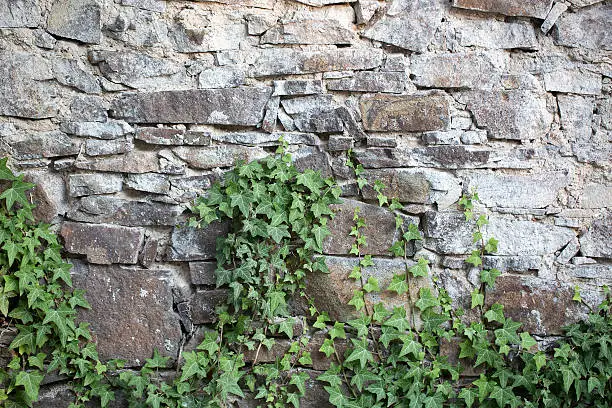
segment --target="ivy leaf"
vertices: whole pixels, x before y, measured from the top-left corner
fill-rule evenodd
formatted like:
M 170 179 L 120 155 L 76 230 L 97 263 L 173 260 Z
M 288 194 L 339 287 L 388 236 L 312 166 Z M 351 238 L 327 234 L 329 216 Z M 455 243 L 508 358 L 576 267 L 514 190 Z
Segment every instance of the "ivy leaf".
M 209 356 L 213 356 L 219 349 L 219 346 L 217 340 L 217 336 L 218 338 L 217 332 L 209 331 L 205 333 L 204 339 L 197 347 L 198 350 L 203 350 L 207 352 Z
M 463 388 L 461 392 L 459 393 L 459 397 L 463 399 L 465 403 L 468 408 L 471 408 L 475 401 L 477 396 L 476 392 L 471 388 Z
M 16 243 L 12 241 L 9 241 L 5 243 L 5 244 L 2 248 L 6 251 L 8 258 L 8 267 L 10 267 L 13 263 L 17 255 L 20 251 L 19 248 Z
M 344 324 L 341 322 L 335 322 L 333 327 L 330 329 L 329 334 L 332 340 L 336 338 L 346 339 L 346 336 L 344 328 Z
M 383 323 L 383 326 L 395 327 L 398 331 L 402 332 L 410 328 L 409 322 L 406 318 L 406 310 L 402 307 L 395 307 L 392 315 L 388 320 Z
M 319 351 L 325 354 L 328 358 L 333 354 L 335 353 L 334 341 L 328 338 L 326 339 L 325 339 L 320 348 Z
M 498 245 L 499 241 L 492 237 L 486 242 L 484 250 L 488 253 L 494 253 L 498 251 Z
M 375 277 L 371 276 L 370 276 L 366 284 L 364 284 L 363 288 L 367 293 L 376 292 L 380 292 L 380 289 L 378 281 Z
M 230 205 L 233 207 L 237 207 L 245 218 L 248 218 L 249 214 L 250 207 L 250 203 L 253 201 L 253 197 L 249 194 L 245 193 L 237 193 L 229 195 L 230 201 Z
M 201 363 L 207 363 L 208 361 L 203 355 L 202 353 L 197 353 L 193 351 L 191 352 L 183 352 L 182 355 L 185 361 L 182 367 L 182 373 L 179 381 L 183 382 L 189 380 L 197 375 L 201 377 L 205 374 L 201 368 Z
M 517 331 L 523 323 L 513 321 L 512 319 L 507 319 L 504 323 L 503 327 L 498 329 L 494 331 L 496 338 L 496 344 L 500 345 L 513 344 L 517 344 L 521 341 L 517 332 Z
M 362 392 L 364 384 L 368 381 L 376 381 L 379 377 L 367 369 L 356 369 L 352 378 L 350 382 L 351 385 L 355 385 L 360 392 Z
M 387 289 L 387 290 L 396 292 L 399 295 L 401 295 L 408 292 L 409 287 L 406 281 L 406 275 L 404 274 L 398 274 L 393 276 L 392 280 Z
M 465 260 L 466 263 L 470 263 L 471 264 L 475 267 L 482 265 L 482 260 L 480 256 L 480 251 L 476 250 L 474 250 L 470 256 Z
M 346 405 L 347 399 L 338 386 L 325 386 L 324 389 L 329 395 L 329 402 L 336 407 L 341 408 Z
M 376 303 L 373 307 L 373 312 L 372 317 L 374 321 L 382 323 L 390 314 L 390 312 L 381 301 L 380 303 Z
M 560 369 L 561 375 L 562 373 L 563 384 L 563 388 L 566 393 L 569 393 L 569 390 L 574 380 L 579 378 L 574 372 L 570 366 L 565 365 L 561 365 Z
M 289 403 L 292 404 L 295 408 L 299 408 L 300 404 L 299 403 L 299 395 L 296 393 L 288 393 L 287 396 L 286 403 L 289 404 Z M 292 379 L 293 382 L 293 378 L 294 378 L 298 377 L 297 376 L 293 376 Z
M 535 363 L 536 367 L 536 370 L 539 372 L 541 368 L 545 366 L 546 364 L 546 355 L 542 352 L 538 352 L 534 355 L 533 359 Z
M 321 251 L 323 246 L 323 241 L 327 236 L 331 235 L 331 233 L 327 227 L 323 222 L 321 225 L 318 224 L 312 227 L 312 233 L 315 239 L 316 245 L 316 250 Z
M 521 346 L 524 350 L 528 350 L 537 345 L 537 343 L 533 337 L 528 333 L 523 331 L 520 335 L 521 341 Z
M 324 329 L 326 326 L 325 322 L 329 321 L 330 320 L 328 315 L 327 312 L 324 312 L 317 316 L 316 322 L 313 325 L 313 327 L 320 329 Z
M 402 336 L 400 339 L 402 340 L 403 344 L 398 357 L 401 357 L 408 354 L 412 354 L 415 358 L 419 358 L 419 355 L 421 351 L 422 347 L 420 343 L 414 340 L 413 336 Z
M 408 225 L 408 231 L 406 231 L 403 235 L 404 241 L 405 239 L 408 243 L 410 240 L 422 240 L 422 238 L 419 230 L 417 225 L 416 225 L 412 223 Z
M 362 310 L 365 306 L 364 295 L 363 291 L 359 290 L 355 290 L 354 293 L 353 297 L 351 299 L 348 303 L 350 305 L 354 306 L 357 311 Z
M 498 407 L 502 408 L 509 405 L 514 408 L 520 405 L 520 402 L 513 392 L 508 387 L 504 387 L 494 386 L 492 391 L 490 397 L 496 400 Z
M 245 396 L 238 383 L 242 375 L 240 372 L 232 371 L 222 373 L 219 379 L 217 379 L 217 384 L 220 389 L 220 393 L 223 400 L 227 400 L 228 395 L 233 394 L 245 398 Z
M 340 367 L 336 364 L 332 363 L 329 369 L 322 374 L 317 377 L 317 380 L 329 383 L 332 387 L 336 387 L 343 383 L 339 375 L 340 373 Z
M 290 238 L 291 236 L 288 231 L 288 227 L 286 225 L 282 225 L 278 226 L 268 225 L 267 227 L 267 231 L 269 235 L 276 243 L 280 243 L 283 238 L 283 237 Z
M 28 205 L 28 200 L 24 192 L 34 187 L 35 185 L 31 183 L 23 182 L 22 180 L 23 176 L 19 176 L 18 178 L 14 180 L 11 187 L 7 189 L 0 195 L 0 199 L 6 199 L 6 206 L 7 210 L 11 209 L 15 202 L 17 202 L 23 205 Z
M 471 308 L 473 309 L 478 306 L 483 306 L 484 304 L 484 294 L 481 293 L 478 288 L 475 288 L 471 293 Z
M 30 401 L 36 401 L 38 398 L 39 388 L 42 381 L 44 377 L 39 371 L 20 371 L 15 379 L 15 385 L 18 386 L 20 385 L 24 387 L 25 392 Z
M 42 323 L 45 324 L 52 322 L 57 329 L 61 344 L 65 346 L 68 339 L 68 337 L 71 332 L 67 324 L 67 317 L 75 312 L 66 307 L 60 307 L 56 309 L 49 309 L 46 313 L 45 318 Z
M 381 381 L 376 381 L 366 387 L 366 390 L 374 394 L 375 394 L 377 402 L 382 400 L 385 398 L 386 392 L 385 387 L 385 383 Z
M 418 277 L 424 277 L 428 276 L 428 266 L 429 262 L 424 258 L 419 258 L 417 264 L 408 269 L 410 270 L 409 271 L 413 276 Z
M 495 321 L 499 322 L 503 324 L 505 322 L 504 311 L 503 313 L 504 306 L 498 303 L 494 303 L 491 307 L 486 313 L 485 311 L 485 319 L 486 317 L 489 322 L 495 322 Z
M 347 322 L 350 326 L 356 329 L 357 329 L 357 336 L 359 337 L 363 337 L 367 336 L 368 331 L 368 327 L 371 322 L 371 320 L 370 316 L 363 314 L 357 319 L 351 320 Z
M 421 288 L 419 294 L 419 300 L 414 305 L 422 311 L 426 310 L 430 308 L 435 307 L 440 305 L 438 299 L 432 295 L 430 288 Z
M 372 353 L 368 349 L 368 344 L 366 340 L 351 339 L 354 347 L 353 349 L 345 361 L 346 363 L 354 361 L 359 361 L 361 368 L 364 369 L 368 361 L 373 361 Z
M 321 178 L 320 174 L 308 168 L 304 173 L 298 175 L 296 180 L 298 185 L 303 185 L 309 189 L 313 193 L 317 196 L 320 195 L 320 189 L 323 185 L 323 182 Z
M 285 298 L 285 293 L 281 291 L 272 291 L 271 293 L 270 291 L 268 298 L 269 298 L 270 306 L 270 312 L 273 316 L 277 310 L 277 309 L 281 308 L 281 309 L 285 307 L 286 303 Z
M 0 159 L 0 180 L 5 180 L 12 181 L 16 179 L 16 178 L 12 172 L 7 166 L 8 157 L 7 157 Z
M 480 278 L 481 282 L 485 283 L 488 287 L 493 287 L 497 278 L 501 275 L 501 272 L 497 269 L 493 268 L 489 270 L 482 270 L 480 274 Z
M 293 336 L 294 332 L 293 334 L 294 321 L 292 318 L 288 318 L 279 323 L 278 328 L 278 332 L 281 333 L 285 333 L 290 340 Z
M 310 365 L 314 364 L 313 363 L 310 352 L 303 352 L 301 357 L 298 360 L 299 363 L 305 366 Z

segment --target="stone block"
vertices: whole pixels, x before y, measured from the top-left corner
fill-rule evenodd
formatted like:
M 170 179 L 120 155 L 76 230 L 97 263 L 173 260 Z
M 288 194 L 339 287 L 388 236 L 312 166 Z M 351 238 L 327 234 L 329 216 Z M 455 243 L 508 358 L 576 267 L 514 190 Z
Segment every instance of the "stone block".
M 116 156 L 102 156 L 91 158 L 81 158 L 74 163 L 74 166 L 79 169 L 95 171 L 108 172 L 138 173 L 157 172 L 161 172 L 158 156 L 158 152 L 150 151 L 133 150 L 124 154 Z
M 516 16 L 535 17 L 541 19 L 545 19 L 552 6 L 552 0 L 534 0 L 527 2 L 520 0 L 453 0 L 453 6 L 455 7 L 486 12 L 503 14 L 509 16 Z
M 327 89 L 335 91 L 362 92 L 374 92 L 397 93 L 403 93 L 407 79 L 406 73 L 398 72 L 375 72 L 365 71 L 363 72 L 356 72 L 352 77 L 337 79 L 331 79 L 326 81 Z
M 537 50 L 539 46 L 534 27 L 531 23 L 524 21 L 503 21 L 492 19 L 465 19 L 455 23 L 455 31 L 458 44 L 464 47 L 480 47 L 490 49 L 516 49 Z
M 8 0 L 0 4 L 0 28 L 22 28 L 26 27 L 33 28 L 39 26 L 41 22 L 41 10 L 39 4 L 34 0 Z
M 573 290 L 570 286 L 559 282 L 545 280 L 533 277 L 502 276 L 497 279 L 493 290 L 487 290 L 486 299 L 486 306 L 490 307 L 494 302 L 504 305 L 504 311 L 506 316 L 523 323 L 521 330 L 540 335 L 557 335 L 562 334 L 562 327 L 586 318 L 587 312 L 584 307 L 572 300 Z
M 525 256 L 521 255 L 517 256 L 505 256 L 487 255 L 483 257 L 483 267 L 487 269 L 495 268 L 504 273 L 508 272 L 513 273 L 527 274 L 536 272 L 542 268 L 543 264 L 543 260 L 541 256 Z
M 278 81 L 274 81 L 274 91 L 273 96 L 293 96 L 317 94 L 323 94 L 323 86 L 321 80 L 280 80 Z
M 602 2 L 600 4 L 578 10 L 574 13 L 565 13 L 556 21 L 556 30 L 554 30 L 554 38 L 556 44 L 569 47 L 581 47 L 589 49 L 595 49 L 612 50 L 612 34 L 610 30 L 609 23 L 612 17 L 612 5 L 607 2 Z
M 315 135 L 310 133 L 290 132 L 276 132 L 272 133 L 250 132 L 241 132 L 223 133 L 212 135 L 213 140 L 220 143 L 236 144 L 250 146 L 278 146 L 280 137 L 283 137 L 288 144 L 293 145 L 317 146 L 321 145 L 321 140 Z
M 612 213 L 606 212 L 606 213 L 593 221 L 588 230 L 580 239 L 581 252 L 583 256 L 598 258 L 612 258 Z
M 317 111 L 321 112 L 334 110 L 336 105 L 333 99 L 333 96 L 329 94 L 324 94 L 320 95 L 310 95 L 291 98 L 282 99 L 281 103 L 284 110 L 287 114 L 293 115 L 310 111 Z
M 212 286 L 216 285 L 216 277 L 215 272 L 216 266 L 216 262 L 198 261 L 194 262 L 189 262 L 189 270 L 191 279 L 191 283 L 195 285 L 205 285 Z
M 110 121 L 106 122 L 64 122 L 60 125 L 60 129 L 64 132 L 73 135 L 83 137 L 89 137 L 101 139 L 115 139 L 133 132 L 133 128 L 128 123 L 121 121 Z
M 248 162 L 262 158 L 268 155 L 262 148 L 256 147 L 248 147 L 233 145 L 221 145 L 223 146 L 200 147 L 196 148 L 190 147 L 177 147 L 172 149 L 173 153 L 186 162 L 192 167 L 202 169 L 212 169 L 218 167 L 229 167 L 234 165 L 240 160 Z
M 198 291 L 194 294 L 189 301 L 189 308 L 192 324 L 206 324 L 215 322 L 217 319 L 217 315 L 215 311 L 215 308 L 227 302 L 228 292 L 224 289 L 214 289 L 216 290 Z
M 329 44 L 350 45 L 355 41 L 356 37 L 353 31 L 341 25 L 338 20 L 330 19 L 305 19 L 301 20 L 294 20 L 282 21 L 270 28 L 260 37 L 260 44 Z
M 164 12 L 166 9 L 166 2 L 162 0 L 121 0 L 121 4 L 123 5 L 135 7 L 140 9 L 152 11 L 157 12 Z
M 159 145 L 191 145 L 206 146 L 210 145 L 211 138 L 209 133 L 205 132 L 191 131 L 187 131 L 180 129 L 153 127 L 138 127 L 135 131 L 135 138 L 148 144 Z
M 122 190 L 123 178 L 121 175 L 109 174 L 76 174 L 68 176 L 68 189 L 70 197 L 76 197 L 100 194 L 114 193 Z
M 246 36 L 246 25 L 239 23 L 229 23 L 221 25 L 209 25 L 204 22 L 197 22 L 194 24 L 184 21 L 180 21 L 169 29 L 169 36 L 173 42 L 176 50 L 181 53 L 196 53 L 227 50 L 235 50 L 239 49 L 240 43 Z
M 381 94 L 374 94 L 361 97 L 361 112 L 363 119 L 363 125 L 366 130 L 387 132 L 398 131 L 420 132 L 446 129 L 450 121 L 449 106 L 448 100 L 442 94 L 385 95 Z
M 225 236 L 229 231 L 229 223 L 214 222 L 206 227 L 199 229 L 182 226 L 174 228 L 171 235 L 170 242 L 166 256 L 167 261 L 193 261 L 214 259 L 216 254 L 216 245 L 217 239 Z
M 97 96 L 84 95 L 82 96 L 76 96 L 70 105 L 70 110 L 71 114 L 70 119 L 71 122 L 106 122 L 108 119 L 108 105 L 101 97 Z
M 322 111 L 316 110 L 304 111 L 293 116 L 294 124 L 297 130 L 303 132 L 326 133 L 337 133 L 342 132 L 344 128 L 342 119 L 338 115 L 336 111 L 332 110 L 333 111 L 326 110 Z
M 569 93 L 589 95 L 599 95 L 602 91 L 602 79 L 601 75 L 593 73 L 567 70 L 558 70 L 556 71 L 544 73 L 544 79 L 545 89 L 550 92 Z
M 95 44 L 99 44 L 101 37 L 101 5 L 95 0 L 56 0 L 51 7 L 47 21 L 47 31 L 54 35 L 65 38 L 76 40 L 84 43 Z
M 91 73 L 86 71 L 80 67 L 76 60 L 60 58 L 53 61 L 53 73 L 58 82 L 63 85 L 71 87 L 88 94 L 101 94 L 101 88 L 95 76 Z
M 132 189 L 145 192 L 157 194 L 168 194 L 170 190 L 170 183 L 167 176 L 156 173 L 144 173 L 140 174 L 129 174 L 125 182 L 125 186 Z
M 198 76 L 198 84 L 199 88 L 204 88 L 208 89 L 213 88 L 226 88 L 237 87 L 245 84 L 245 73 L 241 68 L 229 66 L 224 66 L 220 67 L 214 66 L 203 69 Z
M 253 126 L 258 124 L 263 118 L 265 106 L 271 93 L 271 89 L 266 87 L 244 87 L 237 88 L 177 91 L 162 91 L 158 92 L 125 94 L 113 101 L 111 109 L 111 116 L 136 123 L 190 123 Z
M 612 185 L 593 183 L 589 183 L 584 186 L 581 197 L 581 204 L 582 208 L 599 208 L 612 207 Z
M 43 171 L 30 171 L 25 173 L 25 180 L 36 185 L 30 194 L 30 200 L 36 206 L 33 211 L 34 218 L 38 221 L 49 223 L 55 223 L 58 217 L 66 213 L 67 209 L 67 194 L 64 179 L 60 174 L 46 171 L 46 167 Z
M 17 159 L 24 160 L 39 158 L 51 158 L 65 156 L 77 155 L 80 151 L 81 146 L 79 142 L 71 138 L 61 131 L 55 131 L 36 133 L 18 130 L 11 124 L 5 124 L 0 127 L 0 141 L 11 147 L 13 157 Z
M 60 234 L 64 241 L 64 247 L 68 253 L 86 255 L 88 262 L 98 264 L 111 264 L 115 263 L 132 264 L 137 263 L 139 250 L 143 244 L 144 238 L 144 234 L 142 228 L 134 228 L 112 225 L 78 223 L 72 222 L 64 222 L 61 229 Z
M 548 133 L 553 117 L 547 110 L 544 96 L 533 92 L 517 90 L 509 91 L 470 91 L 462 92 L 459 96 L 459 101 L 466 104 L 468 109 L 473 113 L 477 126 L 486 128 L 491 138 L 520 140 L 529 139 L 538 139 L 543 137 Z
M 85 151 L 88 156 L 114 155 L 127 153 L 133 150 L 133 142 L 131 138 L 129 139 L 104 140 L 102 139 L 88 139 L 85 143 Z
M 134 268 L 125 268 L 117 265 L 107 266 L 89 265 L 74 261 L 73 277 L 74 285 L 86 291 L 86 297 L 92 308 L 79 310 L 79 319 L 89 322 L 102 361 L 114 358 L 125 359 L 128 367 L 140 366 L 157 351 L 162 355 L 177 359 L 181 337 L 181 331 L 178 317 L 173 310 L 173 298 L 170 285 L 168 284 L 169 272 L 162 270 L 150 270 Z

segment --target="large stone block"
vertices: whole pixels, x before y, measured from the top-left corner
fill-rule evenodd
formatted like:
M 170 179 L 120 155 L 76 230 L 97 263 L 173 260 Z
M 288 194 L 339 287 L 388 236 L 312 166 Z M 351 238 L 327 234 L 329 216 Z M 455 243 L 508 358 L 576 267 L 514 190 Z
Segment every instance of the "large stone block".
M 199 229 L 182 226 L 174 227 L 171 237 L 166 258 L 170 261 L 193 261 L 214 259 L 216 254 L 216 245 L 217 239 L 225 236 L 229 231 L 229 223 L 214 222 L 206 227 Z
M 591 95 L 597 95 L 601 94 L 602 88 L 602 79 L 601 75 L 593 73 L 567 70 L 559 70 L 555 71 L 544 73 L 544 79 L 545 89 L 550 92 L 569 93 Z
M 125 94 L 113 101 L 111 109 L 112 116 L 136 123 L 190 123 L 251 126 L 257 125 L 263 118 L 265 107 L 272 90 L 267 87 L 245 87 L 239 88 L 156 92 Z
M 186 131 L 181 129 L 150 127 L 138 127 L 135 132 L 135 138 L 148 144 L 157 145 L 189 145 L 206 146 L 210 145 L 211 138 L 209 133 L 205 132 L 191 131 Z
M 227 167 L 235 165 L 240 160 L 248 162 L 262 158 L 268 155 L 261 147 L 247 147 L 235 145 L 224 145 L 222 146 L 202 147 L 198 148 L 188 147 L 177 147 L 172 150 L 176 155 L 193 167 L 201 169 L 210 169 L 218 167 Z
M 553 117 L 547 110 L 545 97 L 530 91 L 512 90 L 514 91 L 466 91 L 459 95 L 460 102 L 467 104 L 467 108 L 473 113 L 478 127 L 485 127 L 492 138 L 521 140 L 528 139 L 538 139 L 546 135 L 549 130 Z
M 81 145 L 78 141 L 71 138 L 64 133 L 59 131 L 54 131 L 38 133 L 34 133 L 16 129 L 14 125 L 10 124 L 2 124 L 0 127 L 0 141 L 6 145 L 10 146 L 12 151 L 12 156 L 17 159 L 24 160 L 46 157 L 47 158 L 76 155 L 80 152 Z
M 92 224 L 69 222 L 65 222 L 62 226 L 60 234 L 64 241 L 65 250 L 70 253 L 86 255 L 89 262 L 99 264 L 111 264 L 115 263 L 132 264 L 137 263 L 139 250 L 143 243 L 144 237 L 144 233 L 142 229 L 111 225 Z
M 612 207 L 612 185 L 601 184 L 595 183 L 590 183 L 585 185 L 581 197 L 581 203 L 583 208 L 599 208 Z
M 424 52 L 434 36 L 437 29 L 441 24 L 446 6 L 446 2 L 439 0 L 398 0 L 391 5 L 384 16 L 363 33 L 364 37 L 413 51 Z
M 538 49 L 538 41 L 535 32 L 535 28 L 531 23 L 524 21 L 502 21 L 494 19 L 464 19 L 454 23 L 456 36 L 458 43 L 464 47 L 479 47 L 491 49 L 521 49 L 534 50 Z
M 101 36 L 101 7 L 98 1 L 94 0 L 55 0 L 50 10 L 47 21 L 47 29 L 51 34 L 70 39 L 73 39 L 84 43 L 99 44 Z
M 84 137 L 90 137 L 100 139 L 115 139 L 133 132 L 133 128 L 128 123 L 121 121 L 117 121 L 99 122 L 95 121 L 93 122 L 63 122 L 60 126 L 61 130 L 69 134 Z
M 74 174 L 68 176 L 68 192 L 71 197 L 76 197 L 100 194 L 114 193 L 122 190 L 123 178 L 121 175 L 109 174 Z
M 181 21 L 173 26 L 169 31 L 169 35 L 173 42 L 177 51 L 183 53 L 196 53 L 226 50 L 235 50 L 239 49 L 240 43 L 246 36 L 246 25 L 242 24 L 226 22 L 226 24 L 205 26 L 206 22 L 198 22 L 194 24 L 186 21 Z
M 612 5 L 608 2 L 602 2 L 601 4 L 578 10 L 574 13 L 565 13 L 556 21 L 555 42 L 559 45 L 571 47 L 582 47 L 592 49 L 612 50 L 612 34 L 609 25 L 612 18 Z
M 267 30 L 261 37 L 260 42 L 263 44 L 335 44 L 348 45 L 354 42 L 356 38 L 354 32 L 343 26 L 336 20 L 330 19 L 306 19 L 298 20 L 282 21 L 275 26 Z
M 86 290 L 86 297 L 92 308 L 79 311 L 79 319 L 89 322 L 102 361 L 114 358 L 125 359 L 128 366 L 140 366 L 158 350 L 160 354 L 176 359 L 181 339 L 181 331 L 178 317 L 173 311 L 173 301 L 168 272 L 161 270 L 150 270 L 112 266 L 101 266 L 89 265 L 76 261 L 73 271 L 74 286 Z
M 612 212 L 606 212 L 603 216 L 593 221 L 587 232 L 580 238 L 581 251 L 584 256 L 600 258 L 612 258 Z
M 554 281 L 550 281 L 532 277 L 519 277 L 511 276 L 502 276 L 498 278 L 492 290 L 487 290 L 486 301 L 486 306 L 490 307 L 494 302 L 504 305 L 504 311 L 506 316 L 523 323 L 521 330 L 540 335 L 555 335 L 562 334 L 562 327 L 586 318 L 586 311 L 584 307 L 572 300 L 573 290 L 570 286 Z
M 541 19 L 545 19 L 552 6 L 552 0 L 533 0 L 529 1 L 515 0 L 453 0 L 453 7 L 503 14 L 509 16 L 518 16 L 535 17 Z
M 0 28 L 7 28 L 36 27 L 40 24 L 42 19 L 40 6 L 36 0 L 7 0 L 0 3 Z
M 366 71 L 354 73 L 350 78 L 331 79 L 326 82 L 328 90 L 355 92 L 374 92 L 401 93 L 404 91 L 405 85 L 408 79 L 405 73 L 401 72 L 374 72 Z
M 366 95 L 361 98 L 361 112 L 363 119 L 363 125 L 366 130 L 375 131 L 402 131 L 417 132 L 446 129 L 450 121 L 449 104 L 445 96 L 440 94 L 385 95 L 379 94 Z
M 101 93 L 101 88 L 95 76 L 91 73 L 80 67 L 77 61 L 69 59 L 61 58 L 53 61 L 53 73 L 58 82 L 63 85 L 68 86 L 89 94 L 97 94 Z
M 157 152 L 152 151 L 133 150 L 125 154 L 114 156 L 104 156 L 92 158 L 81 158 L 74 163 L 74 166 L 79 169 L 107 172 L 140 173 L 155 172 L 163 172 L 160 166 Z

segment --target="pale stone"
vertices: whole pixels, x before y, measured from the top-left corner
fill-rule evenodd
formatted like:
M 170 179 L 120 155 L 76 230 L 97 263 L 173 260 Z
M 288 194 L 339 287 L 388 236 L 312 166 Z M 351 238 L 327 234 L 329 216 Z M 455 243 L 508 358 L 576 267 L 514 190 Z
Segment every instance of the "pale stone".
M 571 47 L 582 47 L 592 49 L 612 50 L 612 32 L 609 25 L 612 18 L 612 5 L 607 1 L 595 6 L 579 10 L 574 13 L 566 13 L 559 18 L 556 23 L 555 42 L 559 45 Z
M 531 0 L 527 2 L 520 0 L 453 0 L 453 6 L 455 7 L 481 11 L 502 14 L 509 16 L 516 16 L 535 17 L 541 19 L 545 19 L 552 5 L 552 0 Z
M 540 29 L 545 35 L 549 31 L 556 22 L 559 17 L 568 9 L 568 4 L 556 2 L 553 6 L 551 10 L 548 14 Z
M 84 95 L 75 97 L 70 105 L 71 114 L 70 119 L 73 122 L 103 122 L 107 121 L 108 117 L 107 111 L 108 107 L 107 103 L 100 96 L 86 96 Z
M 0 3 L 0 28 L 36 27 L 40 25 L 42 19 L 40 6 L 36 0 L 6 0 Z
M 584 256 L 596 258 L 604 258 L 608 259 L 612 258 L 612 213 L 608 212 L 593 221 L 588 230 L 580 239 L 581 251 L 582 255 Z
M 114 155 L 119 154 L 123 154 L 133 150 L 133 142 L 131 138 L 122 140 L 120 139 L 113 140 L 95 139 L 90 139 L 85 141 L 85 151 L 88 156 Z
M 102 194 L 118 192 L 122 190 L 123 181 L 123 177 L 119 175 L 109 174 L 77 174 L 68 176 L 68 192 L 71 197 L 77 197 L 95 194 Z
M 242 132 L 238 133 L 230 133 L 216 134 L 212 136 L 212 140 L 222 143 L 238 144 L 252 146 L 277 146 L 281 137 L 290 145 L 305 145 L 316 146 L 321 144 L 320 140 L 316 135 L 308 133 L 290 132 L 267 133 L 253 132 Z
M 8 124 L 0 127 L 0 140 L 2 143 L 10 146 L 13 153 L 13 157 L 18 159 L 23 160 L 45 157 L 48 158 L 75 155 L 79 153 L 81 145 L 77 140 L 73 140 L 63 132 L 57 131 L 33 133 L 20 130 L 19 131 L 12 125 Z
M 552 92 L 569 93 L 591 95 L 599 95 L 602 91 L 602 77 L 598 74 L 586 72 L 563 70 L 544 73 L 545 90 Z
M 51 34 L 66 38 L 72 39 L 86 43 L 99 44 L 101 36 L 101 5 L 95 0 L 56 0 L 53 4 L 50 10 L 47 21 L 47 29 Z
M 178 217 L 183 210 L 179 206 L 155 202 L 139 201 L 128 200 L 106 195 L 94 195 L 83 197 L 71 208 L 67 215 L 68 218 L 74 221 L 99 224 L 106 223 L 137 227 L 146 226 L 175 226 L 178 221 Z
M 319 19 L 307 19 L 303 20 L 283 21 L 277 25 L 267 30 L 262 36 L 260 42 L 263 44 L 337 44 L 348 45 L 354 42 L 356 38 L 355 34 L 347 28 L 342 26 L 337 20 L 327 19 L 323 20 Z
M 190 147 L 177 147 L 172 150 L 176 155 L 193 167 L 203 169 L 212 169 L 218 167 L 229 167 L 234 165 L 240 160 L 248 162 L 262 158 L 268 155 L 262 148 L 252 148 L 233 145 L 228 146 L 219 146 L 194 148 Z
M 474 46 L 492 49 L 521 49 L 534 50 L 538 49 L 538 43 L 534 27 L 526 21 L 520 21 L 506 22 L 493 19 L 466 20 L 459 21 L 455 28 L 456 36 L 460 45 L 464 47 L 470 47 Z
M 84 137 L 91 137 L 101 139 L 115 139 L 117 138 L 133 132 L 133 128 L 128 123 L 121 121 L 110 121 L 106 122 L 65 122 L 60 125 L 61 130 L 69 134 Z
M 167 260 L 172 261 L 189 261 L 214 259 L 216 254 L 216 244 L 217 238 L 227 235 L 230 226 L 226 223 L 215 222 L 201 229 L 196 229 L 189 227 L 176 227 L 173 229 L 167 255 Z
M 246 27 L 242 24 L 227 24 L 223 26 L 193 27 L 186 26 L 182 23 L 177 23 L 169 33 L 174 42 L 177 51 L 183 53 L 192 53 L 239 49 L 240 41 L 246 37 Z
M 121 0 L 121 4 L 124 5 L 136 7 L 141 9 L 146 10 L 157 12 L 164 12 L 166 9 L 166 2 L 163 0 Z
M 323 94 L 323 85 L 321 80 L 281 80 L 279 81 L 274 81 L 274 91 L 273 96 L 297 96 L 302 95 Z
M 199 88 L 227 88 L 240 86 L 245 84 L 245 73 L 241 68 L 229 66 L 225 66 L 221 67 L 211 67 L 203 69 L 198 76 L 198 82 Z
M 362 72 L 357 72 L 352 76 L 348 78 L 326 80 L 327 89 L 338 91 L 361 92 L 372 92 L 403 93 L 407 79 L 406 73 L 394 72 L 373 72 L 366 71 Z
M 612 207 L 612 185 L 593 183 L 589 183 L 584 186 L 581 196 L 581 203 L 583 208 L 599 208 Z
M 105 172 L 144 173 L 149 172 L 157 172 L 161 171 L 157 152 L 151 151 L 132 150 L 128 153 L 116 156 L 100 156 L 93 158 L 80 158 L 73 164 L 76 168 L 80 169 Z
M 335 109 L 335 104 L 333 101 L 333 96 L 329 94 L 324 94 L 320 95 L 311 95 L 287 99 L 283 99 L 281 103 L 285 112 L 291 115 L 309 111 L 329 111 Z
M 167 194 L 170 190 L 170 183 L 166 175 L 154 173 L 144 173 L 140 174 L 129 174 L 125 182 L 125 186 L 132 189 L 140 191 L 158 194 Z

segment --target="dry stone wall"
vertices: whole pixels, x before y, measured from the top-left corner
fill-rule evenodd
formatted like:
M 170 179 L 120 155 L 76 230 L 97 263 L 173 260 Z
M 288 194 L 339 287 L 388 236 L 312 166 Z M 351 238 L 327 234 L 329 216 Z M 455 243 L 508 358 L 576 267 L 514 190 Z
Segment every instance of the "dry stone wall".
M 38 205 L 38 217 L 55 225 L 73 265 L 75 284 L 85 289 L 94 308 L 82 315 L 91 322 L 102 358 L 124 357 L 130 366 L 139 366 L 156 348 L 175 359 L 180 350 L 193 347 L 198 326 L 214 321 L 214 306 L 224 300 L 224 292 L 214 288 L 215 238 L 227 228 L 216 225 L 202 231 L 181 227 L 188 204 L 239 160 L 254 160 L 273 153 L 280 135 L 287 139 L 298 168 L 312 168 L 340 180 L 346 198 L 331 226 L 334 234 L 325 243 L 332 275 L 309 279 L 309 288 L 336 319 L 351 317 L 345 304 L 353 290 L 346 278 L 351 212 L 359 205 L 367 221 L 368 251 L 377 257 L 373 273 L 384 283 L 399 266 L 387 250 L 396 237 L 394 215 L 374 205 L 375 192 L 367 187 L 360 199 L 346 159 L 350 147 L 369 181 L 382 180 L 386 194 L 400 198 L 406 223 L 417 223 L 426 239 L 411 251 L 429 259 L 433 273 L 460 305 L 466 302 L 477 278 L 463 263 L 472 246 L 471 229 L 456 206 L 461 193 L 477 188 L 482 202 L 477 210 L 491 217 L 485 232 L 500 239 L 498 254 L 485 258 L 486 267 L 498 267 L 504 274 L 486 301 L 504 301 L 508 311 L 541 338 L 559 333 L 560 326 L 585 314 L 570 300 L 574 284 L 582 287 L 586 301 L 596 303 L 600 284 L 612 284 L 612 139 L 611 84 L 612 72 L 612 3 L 598 0 L 452 0 L 222 0 L 200 1 L 132 0 L 7 0 L 0 2 L 0 156 L 10 156 L 10 165 L 39 185 L 32 198 Z M 62 400 L 52 389 L 46 403 Z

